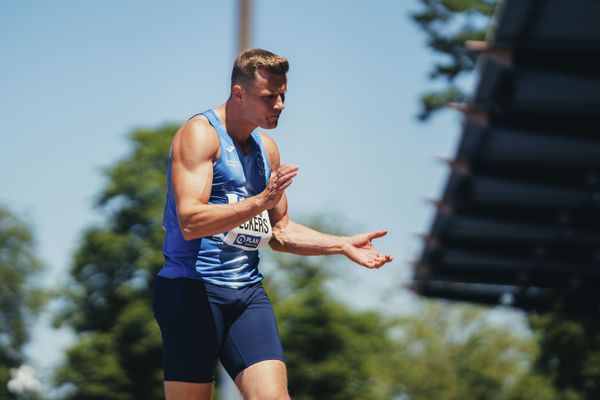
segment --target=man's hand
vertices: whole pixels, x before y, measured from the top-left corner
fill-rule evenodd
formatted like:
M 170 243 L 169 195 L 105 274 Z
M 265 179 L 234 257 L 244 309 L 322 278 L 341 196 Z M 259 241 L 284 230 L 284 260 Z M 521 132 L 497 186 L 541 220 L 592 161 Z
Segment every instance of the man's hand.
M 377 232 L 372 232 L 360 234 L 349 237 L 346 243 L 342 247 L 342 254 L 349 258 L 351 260 L 365 267 L 372 269 L 380 268 L 384 264 L 393 260 L 392 255 L 384 255 L 374 248 L 371 242 L 373 239 L 381 237 L 387 234 L 387 231 L 375 231 Z
M 291 184 L 293 178 L 298 174 L 298 166 L 282 163 L 277 171 L 271 175 L 271 177 L 264 191 L 258 195 L 262 205 L 267 209 L 273 208 L 280 200 L 284 192 Z

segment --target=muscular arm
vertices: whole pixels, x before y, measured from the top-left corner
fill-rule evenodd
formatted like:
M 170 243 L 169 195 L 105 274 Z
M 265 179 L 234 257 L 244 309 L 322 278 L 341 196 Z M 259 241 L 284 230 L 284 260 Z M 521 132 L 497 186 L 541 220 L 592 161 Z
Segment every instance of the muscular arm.
M 284 195 L 278 205 L 269 211 L 269 216 L 273 226 L 273 236 L 270 245 L 275 251 L 287 252 L 299 255 L 311 256 L 318 255 L 323 255 L 342 254 L 343 245 L 350 239 L 346 237 L 332 235 L 323 233 L 294 222 L 287 216 L 287 200 Z
M 219 142 L 217 134 L 204 118 L 199 117 L 185 123 L 180 129 L 173 140 L 172 153 L 171 180 L 176 202 L 178 221 L 183 235 L 186 241 L 227 231 L 247 221 L 261 212 L 272 207 L 279 201 L 284 191 L 291 183 L 291 179 L 295 174 L 295 170 L 283 176 L 275 174 L 270 180 L 265 191 L 257 195 L 233 204 L 208 204 L 211 192 L 213 164 L 219 153 Z
M 386 235 L 386 231 L 369 232 L 352 236 L 339 236 L 322 233 L 292 221 L 287 214 L 287 199 L 284 193 L 279 202 L 269 210 L 269 216 L 273 229 L 273 236 L 269 244 L 273 250 L 307 256 L 340 254 L 344 255 L 353 261 L 368 268 L 379 268 L 387 262 L 392 261 L 392 257 L 381 253 L 374 248 L 371 243 L 372 239 Z M 271 138 L 263 134 L 263 139 L 273 170 L 277 170 L 281 165 L 278 149 Z

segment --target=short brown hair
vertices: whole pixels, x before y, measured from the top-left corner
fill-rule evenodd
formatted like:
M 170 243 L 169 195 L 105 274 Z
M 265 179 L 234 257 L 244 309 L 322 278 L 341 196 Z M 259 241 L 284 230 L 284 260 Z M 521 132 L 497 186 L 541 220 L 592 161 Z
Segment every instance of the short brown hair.
M 254 80 L 256 70 L 262 70 L 267 71 L 279 75 L 284 75 L 288 72 L 289 66 L 288 61 L 285 57 L 277 55 L 266 50 L 253 48 L 241 52 L 235 60 L 231 77 L 231 86 L 239 82 L 244 86 Z

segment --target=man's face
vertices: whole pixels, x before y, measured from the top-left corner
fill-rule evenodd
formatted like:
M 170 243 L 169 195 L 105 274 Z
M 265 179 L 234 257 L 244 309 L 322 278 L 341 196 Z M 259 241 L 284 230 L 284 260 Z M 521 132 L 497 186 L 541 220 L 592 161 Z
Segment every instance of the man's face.
M 287 79 L 285 75 L 278 75 L 265 71 L 257 71 L 255 75 L 255 79 L 244 88 L 244 113 L 246 118 L 259 127 L 266 129 L 272 129 L 277 126 L 279 117 L 284 108 L 285 94 L 287 90 Z

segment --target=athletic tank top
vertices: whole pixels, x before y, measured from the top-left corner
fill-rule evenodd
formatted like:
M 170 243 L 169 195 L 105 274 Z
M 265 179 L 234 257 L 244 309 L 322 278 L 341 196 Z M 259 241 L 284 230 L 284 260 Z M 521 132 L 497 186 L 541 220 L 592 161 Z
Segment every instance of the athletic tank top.
M 163 244 L 165 263 L 157 275 L 169 278 L 184 278 L 199 279 L 216 285 L 234 288 L 243 287 L 260 281 L 263 276 L 258 269 L 259 251 L 249 251 L 228 245 L 223 241 L 226 232 L 188 241 L 184 239 L 177 220 L 176 205 L 171 182 L 171 166 L 172 162 L 170 157 L 167 178 L 167 197 L 163 221 L 163 225 L 166 232 Z M 213 165 L 213 182 L 208 204 L 224 204 L 256 195 L 264 190 L 270 177 L 270 163 L 260 136 L 256 131 L 252 132 L 250 139 L 253 148 L 247 156 L 235 144 L 212 109 L 201 113 L 207 118 L 218 134 L 220 146 L 220 155 Z

